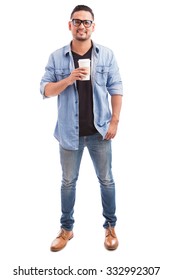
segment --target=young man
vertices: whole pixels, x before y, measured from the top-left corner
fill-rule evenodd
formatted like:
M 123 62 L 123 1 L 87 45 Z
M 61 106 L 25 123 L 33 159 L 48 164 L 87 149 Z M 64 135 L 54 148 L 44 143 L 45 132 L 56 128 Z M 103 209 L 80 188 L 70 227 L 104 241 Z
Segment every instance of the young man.
M 56 239 L 51 243 L 51 251 L 58 251 L 65 247 L 67 243 L 73 236 L 73 232 L 74 218 L 73 219 L 76 187 L 81 159 L 85 145 L 88 149 L 100 184 L 103 213 L 105 220 L 103 227 L 105 228 L 105 238 L 104 245 L 109 250 L 117 249 L 118 243 L 114 228 L 117 220 L 115 213 L 116 209 L 115 196 L 115 185 L 112 173 L 111 165 L 112 158 L 111 143 L 111 139 L 115 137 L 118 125 L 122 100 L 122 84 L 117 64 L 113 52 L 109 49 L 95 43 L 90 39 L 95 27 L 93 11 L 88 6 L 82 5 L 77 5 L 72 12 L 69 27 L 73 38 L 70 44 L 58 50 L 51 54 L 47 65 L 45 73 L 41 81 L 41 92 L 44 98 L 58 96 L 58 119 L 55 130 L 55 137 L 58 139 L 60 147 L 60 160 L 62 168 L 61 203 L 61 229 L 59 234 Z M 88 68 L 82 68 L 78 66 L 78 59 L 91 59 L 90 74 L 91 72 L 90 80 L 84 80 L 86 74 L 88 74 Z M 109 107 L 108 94 L 111 96 L 111 111 Z

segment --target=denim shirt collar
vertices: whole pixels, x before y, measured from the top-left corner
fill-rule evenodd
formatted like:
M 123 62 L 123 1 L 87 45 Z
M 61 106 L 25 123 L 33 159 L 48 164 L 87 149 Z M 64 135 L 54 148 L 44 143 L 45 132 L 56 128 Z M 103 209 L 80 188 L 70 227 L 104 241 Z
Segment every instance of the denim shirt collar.
M 64 48 L 64 54 L 65 56 L 69 55 L 70 52 L 71 54 L 71 41 L 70 44 L 66 45 Z M 92 41 L 92 43 L 95 56 L 96 55 L 99 53 L 99 46 Z

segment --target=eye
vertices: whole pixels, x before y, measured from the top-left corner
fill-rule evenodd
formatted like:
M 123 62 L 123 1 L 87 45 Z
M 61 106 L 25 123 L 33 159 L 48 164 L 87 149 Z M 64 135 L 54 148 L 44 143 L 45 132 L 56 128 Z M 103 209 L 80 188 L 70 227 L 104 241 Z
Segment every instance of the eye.
M 80 25 L 81 23 L 81 21 L 77 19 L 76 18 L 75 23 L 76 25 Z
M 85 26 L 87 27 L 91 26 L 91 21 L 87 20 L 85 20 L 84 23 Z
M 72 21 L 74 26 L 78 27 L 79 25 L 80 27 L 81 21 L 80 19 L 79 19 L 73 19 Z

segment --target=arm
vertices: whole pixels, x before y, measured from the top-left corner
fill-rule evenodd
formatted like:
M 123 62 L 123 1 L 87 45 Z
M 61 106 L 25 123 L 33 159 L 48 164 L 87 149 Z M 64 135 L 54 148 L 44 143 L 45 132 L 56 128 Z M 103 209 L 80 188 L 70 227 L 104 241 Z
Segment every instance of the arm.
M 46 97 L 50 97 L 57 96 L 58 95 L 70 85 L 71 85 L 69 78 L 70 76 L 69 77 L 57 82 L 49 82 L 45 87 L 45 95 Z
M 117 132 L 118 125 L 119 121 L 120 114 L 122 103 L 122 95 L 116 94 L 117 95 L 112 95 L 111 98 L 112 112 L 112 116 L 107 133 L 105 137 L 106 140 L 110 140 L 110 139 L 114 138 Z
M 75 68 L 68 77 L 64 79 L 57 82 L 49 82 L 45 87 L 45 95 L 46 97 L 50 97 L 57 96 L 58 95 L 70 85 L 71 85 L 77 80 L 82 80 L 83 77 L 87 74 L 87 70 L 84 68 Z

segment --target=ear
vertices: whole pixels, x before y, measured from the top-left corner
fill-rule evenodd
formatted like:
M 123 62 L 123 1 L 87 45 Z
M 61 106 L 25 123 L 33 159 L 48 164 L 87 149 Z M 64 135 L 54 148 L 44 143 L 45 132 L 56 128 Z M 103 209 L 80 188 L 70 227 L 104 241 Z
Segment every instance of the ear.
M 68 23 L 69 30 L 71 30 L 71 26 L 72 22 L 70 20 Z
M 92 32 L 96 31 L 95 30 L 95 23 L 93 23 L 92 26 Z

